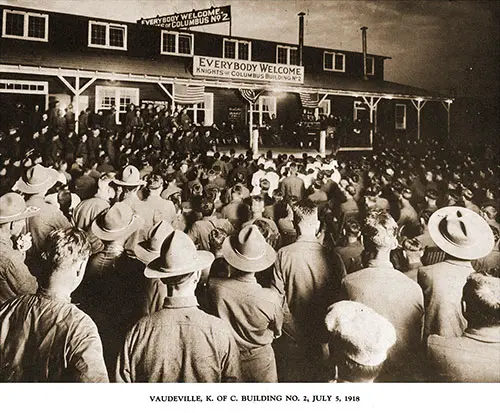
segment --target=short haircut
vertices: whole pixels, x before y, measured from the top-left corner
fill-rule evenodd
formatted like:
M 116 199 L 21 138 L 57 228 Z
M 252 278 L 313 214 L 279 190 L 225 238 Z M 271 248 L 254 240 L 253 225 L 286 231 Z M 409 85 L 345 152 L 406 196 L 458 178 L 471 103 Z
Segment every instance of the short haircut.
M 364 222 L 363 233 L 366 250 L 377 250 L 383 248 L 393 248 L 394 244 L 397 239 L 398 230 L 398 226 L 394 219 L 384 210 L 370 210 L 367 215 Z
M 430 199 L 435 200 L 438 198 L 438 193 L 435 189 L 431 188 L 426 191 L 425 196 Z
M 147 176 L 146 181 L 147 189 L 153 190 L 161 188 L 163 184 L 163 179 L 160 175 L 155 173 L 152 173 Z
M 352 196 L 355 196 L 356 194 L 356 190 L 352 185 L 348 185 L 350 186 L 347 186 L 345 190 L 346 190 L 346 192 Z
M 237 194 L 241 196 L 243 193 L 243 186 L 240 184 L 235 184 L 231 190 L 231 194 Z
M 358 236 L 360 232 L 360 226 L 358 222 L 354 220 L 349 220 L 344 225 L 346 232 L 347 235 Z
M 464 315 L 468 322 L 469 327 L 476 328 L 498 326 L 500 325 L 500 278 L 495 277 L 478 273 L 472 273 L 468 278 L 463 290 L 463 299 L 466 305 L 466 310 Z
M 214 228 L 209 234 L 208 241 L 209 239 L 210 250 L 214 253 L 221 250 L 224 241 L 228 236 L 228 234 L 222 229 L 218 228 Z
M 305 221 L 312 220 L 316 221 L 318 218 L 318 210 L 315 204 L 310 199 L 306 199 L 299 202 L 295 205 L 293 209 L 294 215 L 294 221 L 297 225 Z
M 86 233 L 79 228 L 71 227 L 71 228 L 55 230 L 50 233 L 45 242 L 41 257 L 43 261 L 46 276 L 50 276 L 50 273 L 70 267 L 80 260 L 87 259 L 91 254 L 91 247 Z
M 345 381 L 352 382 L 359 382 L 368 381 L 376 379 L 379 375 L 384 365 L 384 362 L 376 366 L 366 366 L 358 363 L 346 357 L 340 356 L 335 357 L 336 364 L 338 368 L 339 378 Z
M 497 214 L 497 209 L 495 206 L 491 205 L 485 205 L 481 207 L 481 211 L 485 214 L 488 219 L 492 220 L 496 218 Z
M 265 220 L 261 219 L 256 219 L 253 223 L 258 229 L 259 231 L 263 236 L 268 244 L 274 248 L 276 248 L 278 243 L 279 235 L 279 233 L 276 233 L 271 226 L 270 223 Z
M 213 212 L 215 207 L 213 201 L 210 200 L 205 198 L 205 199 L 202 200 L 200 206 L 200 212 L 203 217 L 212 215 Z

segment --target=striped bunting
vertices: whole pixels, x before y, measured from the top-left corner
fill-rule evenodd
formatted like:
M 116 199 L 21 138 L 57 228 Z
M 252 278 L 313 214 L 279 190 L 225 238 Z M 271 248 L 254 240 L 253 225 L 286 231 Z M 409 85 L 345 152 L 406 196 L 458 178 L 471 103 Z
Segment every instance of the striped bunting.
M 313 93 L 305 92 L 299 92 L 301 102 L 303 107 L 306 108 L 315 108 L 318 106 L 319 102 L 319 96 L 317 92 Z
M 265 90 L 257 90 L 257 91 L 253 89 L 239 89 L 240 92 L 243 98 L 248 102 L 252 104 L 255 104 L 259 97 L 264 91 Z
M 178 83 L 174 83 L 173 94 L 174 100 L 176 104 L 191 104 L 204 102 L 204 95 L 205 87 L 202 85 L 190 85 Z

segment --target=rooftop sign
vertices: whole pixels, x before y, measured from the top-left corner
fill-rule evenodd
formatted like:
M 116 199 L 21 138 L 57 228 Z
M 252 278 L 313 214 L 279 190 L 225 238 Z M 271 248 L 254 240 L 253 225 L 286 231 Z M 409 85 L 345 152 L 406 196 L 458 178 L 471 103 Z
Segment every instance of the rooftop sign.
M 304 81 L 304 67 L 300 66 L 249 61 L 200 56 L 193 56 L 193 75 L 198 76 L 224 78 L 230 79 L 266 81 L 273 82 L 285 82 L 302 84 Z
M 199 26 L 227 22 L 231 22 L 231 6 L 213 7 L 208 9 L 194 10 L 190 12 L 178 13 L 150 18 L 137 20 L 139 24 L 161 27 L 167 29 L 182 29 Z

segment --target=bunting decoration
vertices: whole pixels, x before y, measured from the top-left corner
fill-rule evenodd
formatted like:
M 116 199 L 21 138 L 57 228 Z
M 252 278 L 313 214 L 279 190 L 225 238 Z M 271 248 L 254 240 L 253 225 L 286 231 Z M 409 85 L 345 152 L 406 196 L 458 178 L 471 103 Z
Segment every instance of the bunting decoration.
M 265 90 L 244 89 L 239 89 L 240 92 L 243 98 L 248 102 L 252 104 L 255 104 L 260 96 L 264 93 Z
M 202 85 L 191 85 L 179 83 L 175 83 L 173 90 L 173 95 L 175 103 L 183 105 L 188 104 L 192 104 L 204 102 L 204 97 L 205 87 Z

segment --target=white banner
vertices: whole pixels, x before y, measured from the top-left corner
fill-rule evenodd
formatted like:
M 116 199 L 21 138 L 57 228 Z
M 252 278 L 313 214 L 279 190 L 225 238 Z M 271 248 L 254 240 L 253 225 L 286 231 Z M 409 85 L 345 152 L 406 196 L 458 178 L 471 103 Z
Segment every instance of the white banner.
M 240 60 L 200 56 L 193 56 L 193 74 L 196 76 L 211 77 L 244 80 L 252 80 L 272 82 L 281 82 L 302 84 L 304 81 L 304 67 L 291 65 L 278 64 Z

